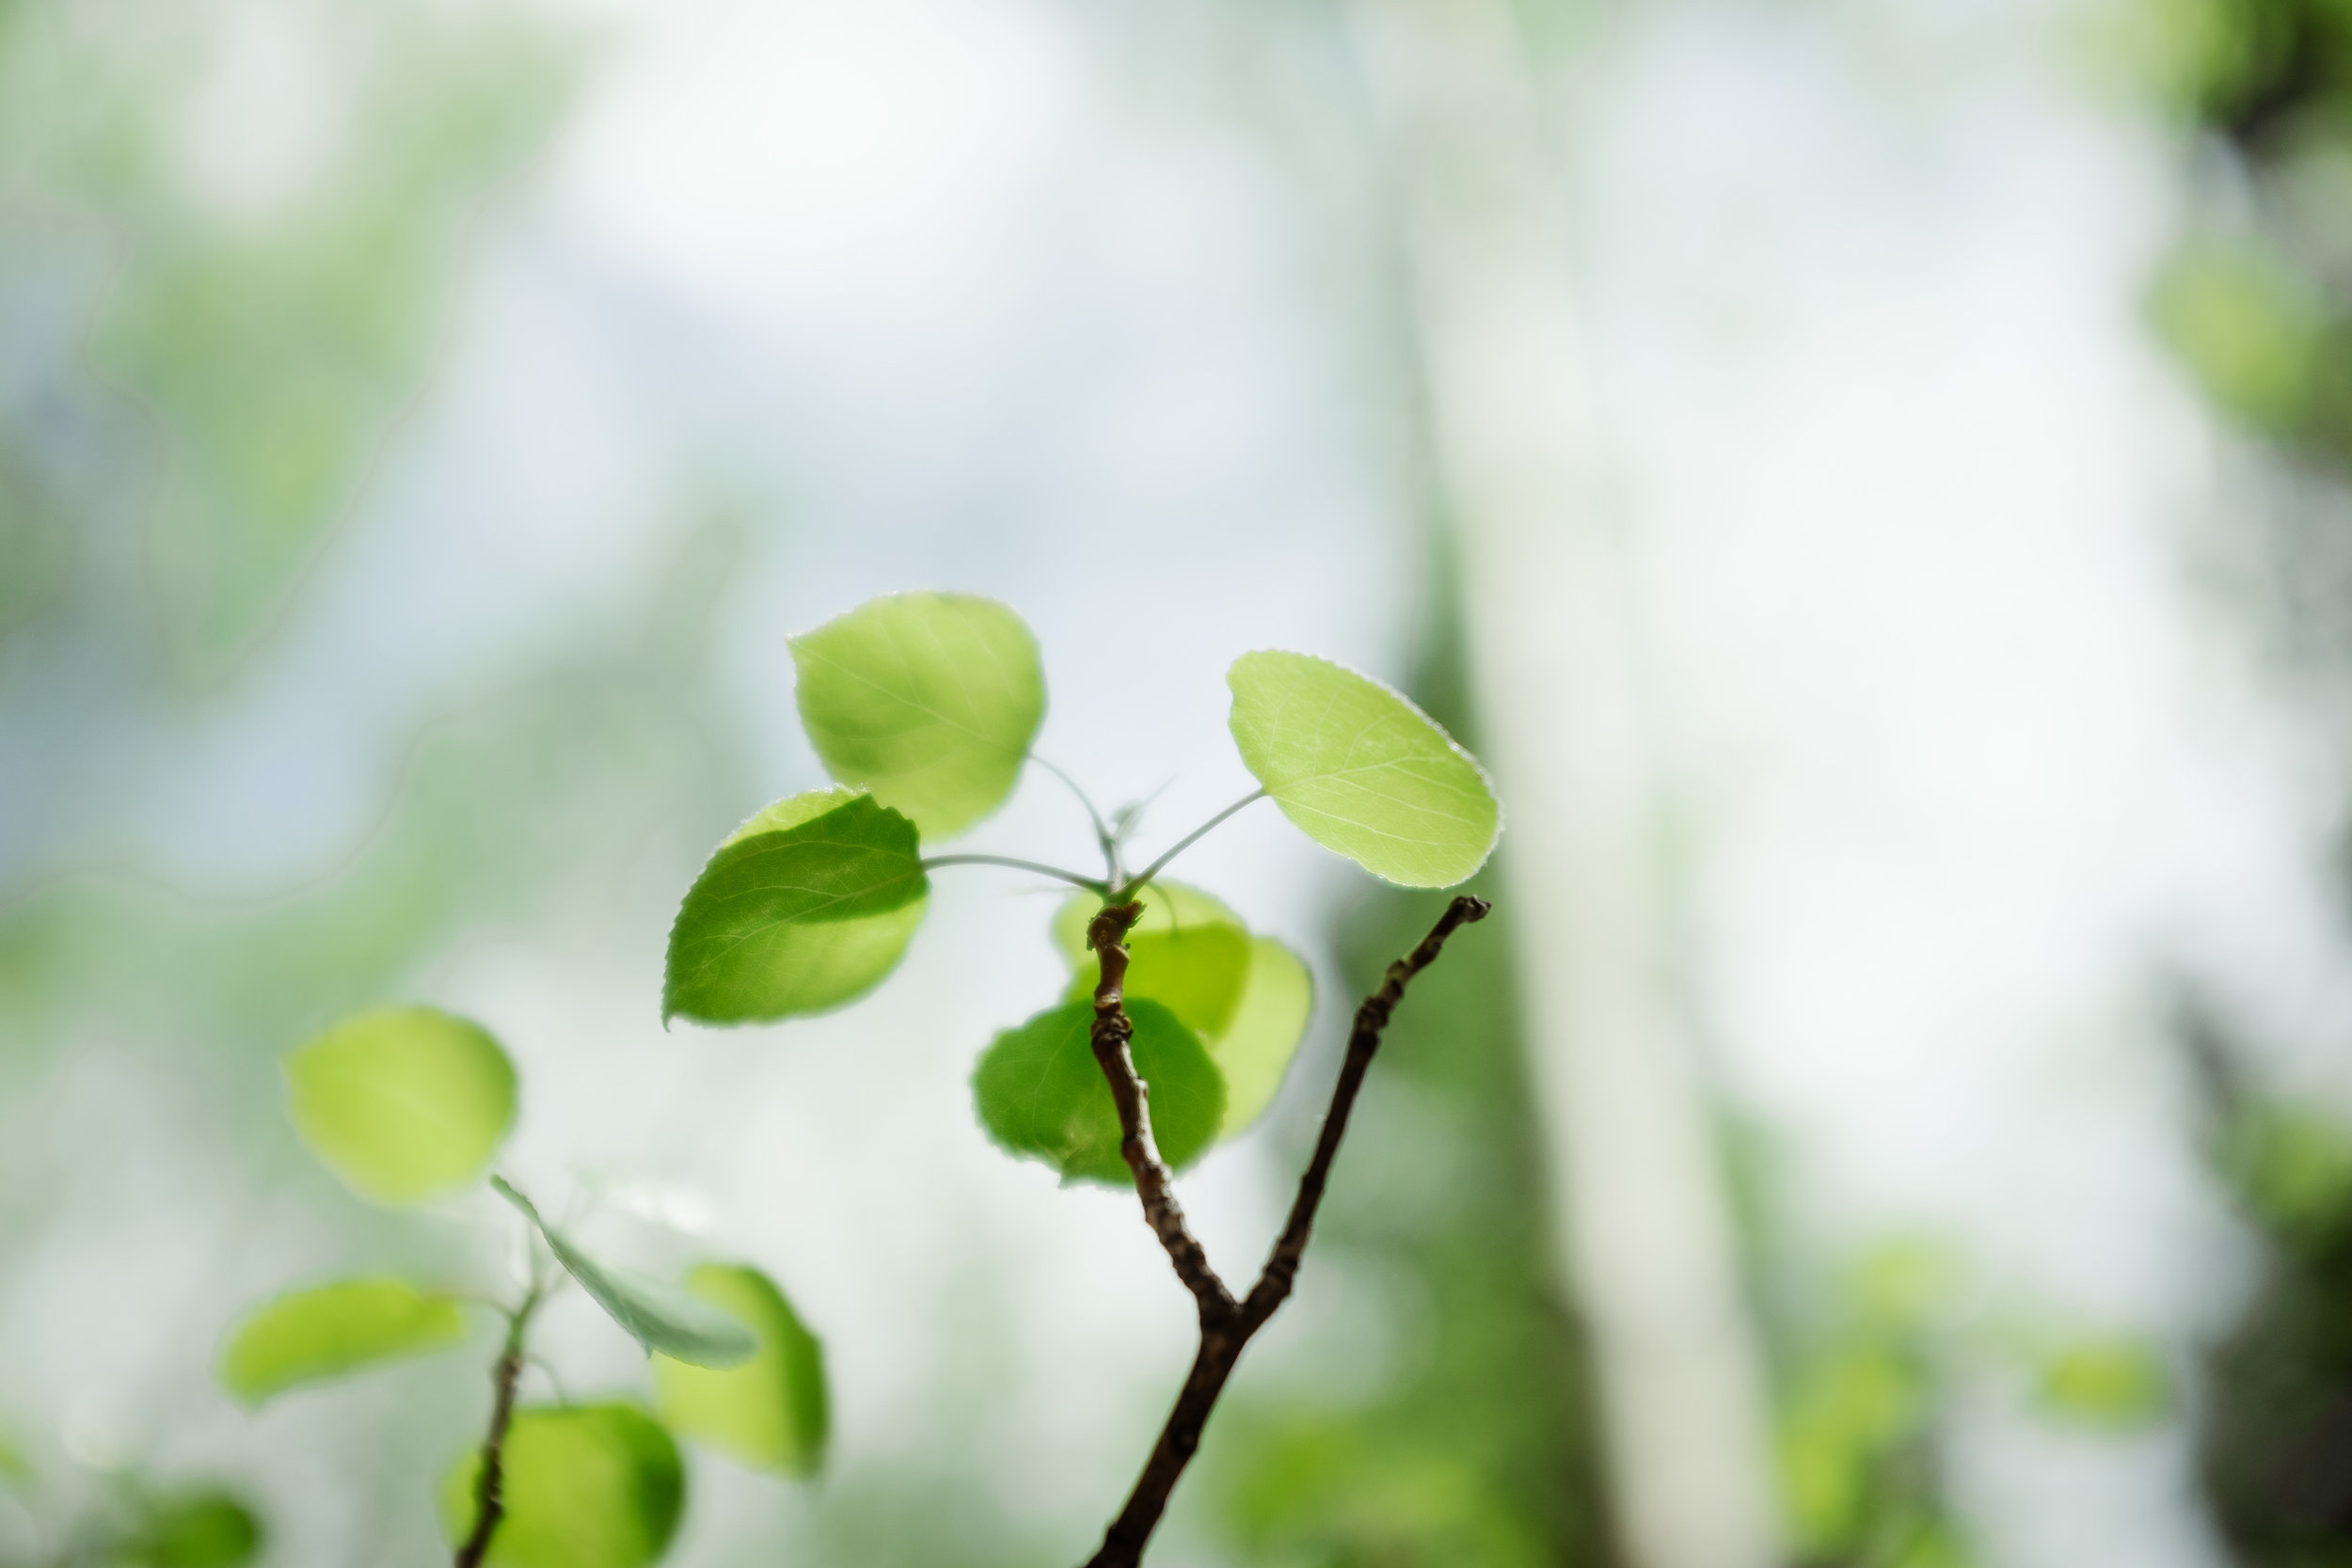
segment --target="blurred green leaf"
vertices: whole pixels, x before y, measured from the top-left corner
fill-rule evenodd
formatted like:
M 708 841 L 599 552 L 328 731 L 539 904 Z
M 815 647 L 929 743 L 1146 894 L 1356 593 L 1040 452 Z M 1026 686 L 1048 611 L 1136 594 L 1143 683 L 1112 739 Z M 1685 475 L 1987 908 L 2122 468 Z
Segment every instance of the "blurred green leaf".
M 421 1201 L 478 1178 L 515 1121 L 517 1084 L 512 1063 L 494 1038 L 479 1026 L 426 1006 L 383 1008 L 347 1019 L 283 1059 L 293 1120 L 310 1149 L 356 1192 L 378 1203 L 400 1205 Z
M 1028 629 L 1009 609 L 992 600 L 960 594 L 913 593 L 872 600 L 790 641 L 798 675 L 797 702 L 804 727 L 827 768 L 842 783 L 868 787 L 882 803 L 905 813 L 928 838 L 950 837 L 993 812 L 1013 790 L 1044 711 L 1045 692 L 1038 648 Z
M 823 1465 L 828 1432 L 828 1394 L 820 1343 L 803 1324 L 779 1288 L 764 1274 L 751 1266 L 705 1263 L 687 1274 L 686 1289 L 749 1326 L 758 1340 L 758 1352 L 748 1361 L 733 1369 L 710 1370 L 658 1354 L 652 1362 L 658 1414 L 675 1433 L 714 1447 L 752 1468 L 795 1477 L 814 1476 Z
M 1051 1008 L 995 1037 L 973 1075 L 976 1109 L 983 1128 L 1007 1151 L 1050 1164 L 1068 1180 L 1089 1180 L 1119 1184 L 1131 1179 L 1120 1151 L 1120 1132 L 1114 1102 L 1089 1045 L 1093 1013 L 1089 1004 L 1071 1003 Z M 1126 1008 L 1135 1031 L 1129 1046 L 1137 1072 L 1149 1087 L 1154 1141 L 1170 1168 L 1183 1168 L 1207 1148 L 1217 1132 L 1226 1101 L 1222 1078 L 1197 1036 L 1162 1004 L 1136 998 Z
M 751 1357 L 758 1347 L 751 1332 L 730 1315 L 675 1286 L 635 1270 L 599 1260 L 545 1220 L 532 1201 L 501 1178 L 492 1177 L 492 1185 L 532 1221 L 562 1266 L 608 1314 L 649 1353 L 663 1354 L 696 1366 L 721 1368 L 736 1366 Z
M 258 1556 L 264 1535 L 258 1518 L 239 1498 L 224 1491 L 206 1490 L 142 1499 L 137 1528 L 119 1549 L 115 1560 L 122 1568 L 239 1568 Z
M 866 794 L 851 794 L 835 805 L 829 791 L 782 800 L 763 814 L 790 825 L 745 832 L 762 821 L 756 816 L 718 850 L 687 894 L 671 932 L 665 970 L 664 1014 L 716 1023 L 766 1021 L 823 1011 L 855 998 L 878 984 L 899 960 L 927 907 L 928 885 L 914 823 Z
M 1237 658 L 1226 677 L 1233 697 L 1229 725 L 1245 764 L 1288 817 L 1312 839 L 1388 880 L 1414 887 L 1449 887 L 1470 877 L 1488 857 L 1500 831 L 1500 808 L 1480 765 L 1408 701 L 1384 686 L 1327 660 L 1287 652 L 1259 651 Z
M 445 1295 L 422 1292 L 396 1278 L 367 1278 L 287 1293 L 253 1311 L 234 1330 L 223 1353 L 218 1371 L 221 1386 L 244 1403 L 258 1404 L 287 1388 L 337 1376 L 380 1361 L 430 1352 L 462 1340 L 467 1329 L 458 1303 Z
M 2164 1418 L 2172 1405 L 2172 1380 L 2161 1354 L 2146 1340 L 2121 1336 L 2087 1341 L 2065 1348 L 2044 1362 L 2037 1382 L 2037 1403 L 2046 1414 L 2073 1423 L 2115 1432 L 2140 1430 Z
M 667 1552 L 683 1511 L 685 1476 L 677 1446 L 663 1428 L 639 1409 L 622 1403 L 519 1410 L 512 1421 L 504 1449 L 502 1494 L 506 1514 L 492 1538 L 485 1559 L 486 1568 L 645 1568 Z M 446 1474 L 438 1495 L 444 1529 L 453 1544 L 464 1541 L 476 1517 L 481 1460 L 479 1448 L 469 1449 Z
M 28 1457 L 12 1440 L 0 1434 L 0 1484 L 21 1490 L 28 1488 L 34 1479 L 34 1472 Z
M 2352 1207 L 2352 1134 L 2328 1117 L 2293 1104 L 2265 1103 L 2249 1106 L 2237 1115 L 2226 1134 L 2221 1163 L 2243 1200 L 2270 1229 L 2304 1243 L 2322 1240 L 2342 1228 Z
M 1226 1082 L 1227 1101 L 1220 1136 L 1232 1136 L 1249 1126 L 1270 1103 L 1304 1035 L 1312 1008 L 1312 981 L 1302 960 L 1271 938 L 1252 937 L 1233 911 L 1215 896 L 1186 884 L 1157 880 L 1141 893 L 1144 913 L 1126 942 L 1132 959 L 1125 994 L 1162 1002 L 1197 1032 Z M 1100 976 L 1099 963 L 1084 942 L 1086 927 L 1101 901 L 1082 893 L 1064 902 L 1053 921 L 1052 937 L 1076 970 L 1065 1000 L 1089 999 Z

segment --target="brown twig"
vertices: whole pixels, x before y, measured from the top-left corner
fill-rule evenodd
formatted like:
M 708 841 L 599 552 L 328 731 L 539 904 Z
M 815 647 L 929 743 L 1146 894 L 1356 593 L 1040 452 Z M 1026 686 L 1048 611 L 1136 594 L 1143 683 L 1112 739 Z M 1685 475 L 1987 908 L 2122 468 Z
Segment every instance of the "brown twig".
M 1148 1219 L 1200 1307 L 1200 1341 L 1191 1370 L 1138 1481 L 1087 1568 L 1136 1568 L 1182 1473 L 1200 1446 L 1206 1421 L 1247 1344 L 1289 1296 L 1353 1106 L 1391 1015 L 1411 978 L 1436 959 L 1448 937 L 1462 925 L 1482 920 L 1491 908 L 1485 900 L 1461 895 L 1411 953 L 1390 966 L 1379 989 L 1360 1006 L 1317 1143 L 1284 1226 L 1255 1285 L 1241 1302 L 1234 1301 L 1186 1227 L 1151 1133 L 1147 1087 L 1136 1075 L 1126 1044 L 1131 1029 L 1123 1011 L 1123 982 L 1129 956 L 1120 942 L 1142 911 L 1134 902 L 1104 909 L 1089 927 L 1089 942 L 1102 960 L 1091 1044 L 1112 1089 L 1122 1129 L 1122 1148 Z
M 453 1568 L 479 1568 L 505 1512 L 502 1493 L 504 1447 L 525 1358 L 524 1342 L 529 1320 L 545 1292 L 536 1279 L 510 1318 L 508 1333 L 493 1372 L 494 1402 L 490 1423 L 482 1450 L 482 1467 L 477 1485 L 477 1512 L 472 1530 L 454 1554 Z

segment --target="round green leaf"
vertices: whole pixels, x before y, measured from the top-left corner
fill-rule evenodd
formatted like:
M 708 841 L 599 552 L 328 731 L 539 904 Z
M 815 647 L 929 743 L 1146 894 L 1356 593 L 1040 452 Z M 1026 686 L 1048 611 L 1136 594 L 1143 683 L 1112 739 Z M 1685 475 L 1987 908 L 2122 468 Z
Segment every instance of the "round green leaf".
M 660 1353 L 701 1367 L 733 1367 L 752 1357 L 757 1347 L 752 1334 L 735 1318 L 676 1286 L 642 1272 L 597 1259 L 544 1220 L 531 1200 L 501 1178 L 492 1177 L 492 1185 L 532 1222 L 560 1263 L 591 1298 L 649 1354 Z
M 1202 925 L 1225 925 L 1247 929 L 1241 918 L 1221 900 L 1196 886 L 1157 879 L 1136 895 L 1143 907 L 1141 915 L 1130 931 L 1130 938 L 1178 931 Z M 1075 893 L 1057 909 L 1051 926 L 1051 938 L 1073 968 L 1092 960 L 1086 935 L 1091 919 L 1103 908 L 1101 899 L 1088 893 Z
M 1229 725 L 1245 764 L 1291 821 L 1323 846 L 1354 860 L 1375 875 L 1406 886 L 1444 888 L 1475 873 L 1490 852 L 1500 831 L 1500 807 L 1480 765 L 1406 699 L 1375 681 L 1328 661 L 1295 653 L 1262 651 L 1243 655 L 1228 671 L 1232 701 Z
M 1161 1002 L 1206 1041 L 1221 1034 L 1232 1021 L 1248 977 L 1253 957 L 1249 935 L 1236 925 L 1190 925 L 1180 929 L 1134 932 L 1124 942 L 1131 958 L 1123 994 Z M 1100 979 L 1100 960 L 1089 951 L 1078 967 L 1064 1000 L 1090 1000 Z
M 632 1405 L 610 1403 L 517 1411 L 504 1446 L 502 1494 L 505 1514 L 489 1542 L 485 1568 L 645 1568 L 664 1555 L 675 1531 L 684 1504 L 684 1472 L 677 1446 L 662 1427 Z M 453 1544 L 464 1541 L 472 1529 L 479 1503 L 481 1455 L 478 1447 L 467 1451 L 445 1475 L 438 1497 L 444 1530 Z
M 999 1034 L 980 1060 L 974 1076 L 975 1106 L 983 1128 L 1007 1151 L 1050 1164 L 1068 1180 L 1091 1180 L 1121 1185 L 1131 1179 L 1120 1150 L 1120 1133 L 1114 1101 L 1089 1047 L 1093 1010 L 1088 1003 L 1069 1003 L 1038 1014 L 1017 1028 Z M 1138 1074 L 1150 1088 L 1149 1105 L 1155 1141 L 1165 1162 L 1180 1169 L 1197 1158 L 1215 1138 L 1225 1106 L 1224 1082 L 1197 1036 L 1162 1004 L 1136 998 L 1126 1006 L 1134 1030 L 1130 1050 Z
M 257 1557 L 264 1535 L 258 1518 L 238 1497 L 222 1491 L 208 1490 L 140 1499 L 138 1528 L 114 1559 L 119 1568 L 240 1568 Z
M 381 1009 L 349 1018 L 283 1059 L 293 1120 L 310 1149 L 357 1193 L 376 1202 L 396 1205 L 421 1202 L 479 1177 L 514 1122 L 517 1105 L 515 1068 L 495 1039 L 479 1026 L 426 1006 Z
M 870 788 L 880 801 L 909 816 L 928 838 L 950 837 L 993 812 L 1013 790 L 1045 708 L 1044 684 L 1037 643 L 1017 614 L 995 601 L 960 594 L 914 593 L 875 599 L 790 641 L 798 675 L 797 702 L 804 728 L 830 773 L 843 783 Z
M 751 1468 L 794 1477 L 811 1477 L 822 1467 L 828 1433 L 828 1394 L 821 1348 L 772 1280 L 752 1266 L 706 1263 L 689 1272 L 685 1285 L 693 1294 L 732 1315 L 753 1332 L 760 1348 L 749 1361 L 729 1370 L 709 1370 L 657 1354 L 652 1363 L 658 1413 L 672 1431 L 722 1450 Z
M 2068 1347 L 2045 1362 L 2038 1381 L 2038 1402 L 2046 1413 L 2073 1423 L 2114 1431 L 2137 1430 L 2159 1421 L 2169 1410 L 2172 1399 L 2171 1378 L 2160 1354 L 2144 1340 L 2126 1337 L 2090 1340 Z
M 664 1017 L 684 1016 L 713 1024 L 768 1021 L 825 1011 L 869 991 L 897 965 L 927 908 L 928 885 L 914 823 L 864 793 L 845 795 L 836 805 L 831 791 L 784 800 L 755 818 L 719 848 L 687 895 L 671 932 L 665 971 Z M 788 826 L 760 828 L 771 817 Z
M 458 1304 L 448 1296 L 422 1292 L 398 1278 L 365 1278 L 284 1294 L 248 1315 L 232 1333 L 222 1354 L 217 1375 L 224 1388 L 245 1404 L 258 1404 L 287 1388 L 341 1375 L 376 1362 L 437 1350 L 465 1338 L 466 1325 Z
M 1302 1039 L 1312 1011 L 1313 989 L 1309 968 L 1280 942 L 1260 936 L 1251 940 L 1251 960 L 1244 989 L 1225 1030 L 1207 1042 L 1210 1054 L 1224 1077 L 1228 1096 L 1219 1137 L 1232 1137 L 1252 1124 L 1270 1104 Z

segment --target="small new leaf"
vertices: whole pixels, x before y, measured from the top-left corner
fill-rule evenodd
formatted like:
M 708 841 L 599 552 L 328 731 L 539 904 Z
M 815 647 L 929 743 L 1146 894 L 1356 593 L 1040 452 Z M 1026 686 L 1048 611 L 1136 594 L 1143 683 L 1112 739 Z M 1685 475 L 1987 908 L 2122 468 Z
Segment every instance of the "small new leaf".
M 879 983 L 898 962 L 927 907 L 928 885 L 914 823 L 865 794 L 816 792 L 772 805 L 720 847 L 688 893 L 672 929 L 665 968 L 664 1013 L 718 1024 L 767 1021 L 820 1012 L 852 1000 Z
M 515 1121 L 517 1080 L 512 1063 L 494 1038 L 479 1026 L 425 1006 L 385 1008 L 348 1018 L 283 1059 L 292 1117 L 308 1147 L 360 1196 L 387 1205 L 412 1205 L 478 1179 Z
M 1016 614 L 994 601 L 961 594 L 914 593 L 874 599 L 792 641 L 800 715 L 818 753 L 835 780 L 870 789 L 878 800 L 911 817 L 928 839 L 950 837 L 993 813 L 1012 791 L 1043 715 L 1046 695 L 1037 642 Z
M 758 1347 L 751 1332 L 731 1316 L 685 1291 L 642 1272 L 598 1259 L 574 1243 L 566 1233 L 548 1224 L 529 1198 L 501 1178 L 492 1177 L 492 1185 L 532 1221 L 559 1262 L 612 1320 L 651 1354 L 659 1353 L 699 1367 L 728 1368 L 749 1359 Z
M 669 1433 L 644 1412 L 625 1403 L 523 1409 L 515 1414 L 504 1444 L 501 1495 L 505 1515 L 490 1541 L 485 1568 L 646 1568 L 667 1551 L 683 1512 L 685 1477 L 681 1455 Z M 463 1541 L 474 1523 L 480 1490 L 481 1453 L 469 1449 L 443 1477 L 438 1504 L 445 1534 L 453 1544 Z
M 458 1303 L 446 1295 L 423 1292 L 396 1278 L 364 1278 L 284 1294 L 252 1312 L 235 1328 L 223 1351 L 217 1375 L 224 1388 L 242 1402 L 254 1406 L 287 1389 L 344 1374 L 380 1362 L 445 1348 L 465 1338 L 466 1326 Z
M 1094 1011 L 1089 1003 L 1070 1003 L 1045 1011 L 996 1037 L 975 1070 L 974 1090 L 977 1117 L 993 1140 L 1014 1155 L 1038 1159 L 1055 1167 L 1068 1180 L 1094 1180 L 1121 1185 L 1131 1179 L 1120 1150 L 1121 1133 L 1114 1101 L 1089 1044 Z M 1225 1107 L 1225 1083 L 1196 1035 L 1161 1003 L 1131 998 L 1126 1008 L 1134 1032 L 1129 1047 L 1138 1074 L 1149 1086 L 1152 1129 L 1162 1158 L 1179 1170 L 1202 1154 L 1216 1137 Z
M 687 1274 L 686 1289 L 751 1327 L 760 1345 L 757 1354 L 740 1367 L 709 1370 L 657 1354 L 652 1363 L 658 1414 L 674 1432 L 717 1449 L 749 1467 L 789 1477 L 811 1477 L 822 1467 L 829 1427 L 827 1386 L 821 1347 L 773 1281 L 752 1266 L 705 1263 Z
M 1501 811 L 1483 768 L 1408 700 L 1375 681 L 1326 660 L 1285 651 L 1246 653 L 1228 672 L 1232 702 L 1229 724 L 1244 762 L 1288 818 L 1316 842 L 1353 860 L 1375 875 L 1408 887 L 1446 887 L 1466 879 L 1486 860 L 1500 832 Z

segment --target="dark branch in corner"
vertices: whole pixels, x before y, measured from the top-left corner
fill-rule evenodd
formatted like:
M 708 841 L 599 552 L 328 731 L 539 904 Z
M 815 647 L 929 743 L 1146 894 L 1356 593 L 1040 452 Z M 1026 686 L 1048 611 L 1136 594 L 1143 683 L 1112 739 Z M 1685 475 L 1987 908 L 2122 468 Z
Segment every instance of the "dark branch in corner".
M 545 1293 L 542 1282 L 534 1280 L 520 1305 L 511 1314 L 508 1332 L 500 1357 L 493 1369 L 494 1402 L 490 1422 L 482 1451 L 482 1466 L 477 1484 L 477 1512 L 472 1530 L 454 1554 L 453 1568 L 479 1568 L 504 1513 L 502 1487 L 504 1445 L 525 1361 L 525 1337 L 529 1321 Z
M 1200 1343 L 1185 1383 L 1131 1495 L 1086 1568 L 1136 1568 L 1179 1478 L 1199 1448 L 1206 1421 L 1246 1345 L 1290 1295 L 1348 1117 L 1391 1018 L 1411 978 L 1435 960 L 1454 930 L 1485 918 L 1491 907 L 1482 899 L 1461 895 L 1412 953 L 1390 966 L 1381 986 L 1358 1010 L 1342 1069 L 1312 1155 L 1284 1226 L 1253 1289 L 1236 1303 L 1186 1226 L 1151 1132 L 1147 1087 L 1136 1073 L 1126 1043 L 1132 1031 L 1123 1010 L 1123 983 L 1128 958 L 1122 941 L 1142 911 L 1138 903 L 1106 907 L 1089 927 L 1089 942 L 1101 958 L 1102 979 L 1096 993 L 1091 1046 L 1111 1087 L 1122 1128 L 1122 1149 L 1149 1222 L 1200 1306 Z

